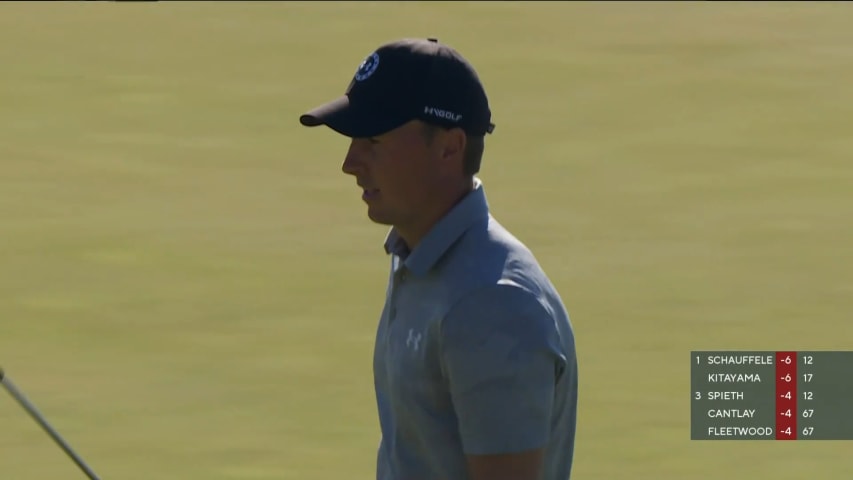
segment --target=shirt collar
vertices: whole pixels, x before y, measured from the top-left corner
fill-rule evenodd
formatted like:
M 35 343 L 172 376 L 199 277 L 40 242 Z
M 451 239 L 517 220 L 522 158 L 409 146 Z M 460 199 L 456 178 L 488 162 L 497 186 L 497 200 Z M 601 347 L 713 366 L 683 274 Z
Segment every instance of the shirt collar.
M 431 269 L 442 255 L 475 223 L 489 216 L 489 208 L 481 179 L 475 178 L 474 190 L 469 193 L 440 220 L 432 228 L 412 252 L 408 251 L 407 247 L 394 228 L 389 231 L 384 244 L 386 253 L 396 255 L 404 259 L 405 267 L 416 275 L 424 275 Z

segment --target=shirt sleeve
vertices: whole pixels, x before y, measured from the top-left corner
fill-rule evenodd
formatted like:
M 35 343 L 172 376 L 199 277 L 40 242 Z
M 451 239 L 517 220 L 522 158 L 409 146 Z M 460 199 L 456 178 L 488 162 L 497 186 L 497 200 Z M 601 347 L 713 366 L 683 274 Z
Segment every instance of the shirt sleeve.
M 442 367 L 448 383 L 452 402 L 458 418 L 458 427 L 465 454 L 474 455 L 512 453 L 544 447 L 549 437 L 557 374 L 565 365 L 566 357 L 561 351 L 557 328 L 552 317 L 535 295 L 520 287 L 512 285 L 494 285 L 467 296 L 451 309 L 441 325 Z

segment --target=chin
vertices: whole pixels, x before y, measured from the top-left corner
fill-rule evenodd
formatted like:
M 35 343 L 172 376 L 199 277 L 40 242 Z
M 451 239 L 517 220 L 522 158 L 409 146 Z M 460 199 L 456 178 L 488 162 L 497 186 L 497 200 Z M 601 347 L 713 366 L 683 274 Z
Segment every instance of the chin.
M 389 226 L 394 224 L 389 215 L 384 214 L 384 212 L 380 212 L 369 208 L 367 214 L 368 218 L 373 222 L 377 224 Z

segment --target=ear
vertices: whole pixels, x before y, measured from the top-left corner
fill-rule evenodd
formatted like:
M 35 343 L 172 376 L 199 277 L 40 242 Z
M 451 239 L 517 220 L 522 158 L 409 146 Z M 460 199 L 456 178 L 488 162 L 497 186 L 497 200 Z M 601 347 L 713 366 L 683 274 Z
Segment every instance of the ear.
M 463 171 L 463 162 L 467 139 L 464 131 L 460 128 L 454 128 L 442 132 L 439 152 L 442 169 L 448 172 L 452 172 L 456 170 Z

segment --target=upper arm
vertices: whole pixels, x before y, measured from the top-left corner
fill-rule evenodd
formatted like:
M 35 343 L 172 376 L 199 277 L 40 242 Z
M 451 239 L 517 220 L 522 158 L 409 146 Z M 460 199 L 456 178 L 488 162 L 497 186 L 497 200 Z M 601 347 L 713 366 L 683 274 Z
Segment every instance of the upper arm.
M 485 478 L 502 478 L 496 472 L 512 473 L 515 469 L 514 479 L 536 478 L 542 459 L 542 450 L 549 439 L 556 378 L 560 365 L 565 359 L 561 352 L 554 320 L 534 295 L 518 287 L 507 285 L 498 285 L 473 293 L 457 304 L 443 321 L 441 339 L 442 365 L 448 382 L 452 403 L 457 415 L 460 436 L 472 473 L 482 472 Z

